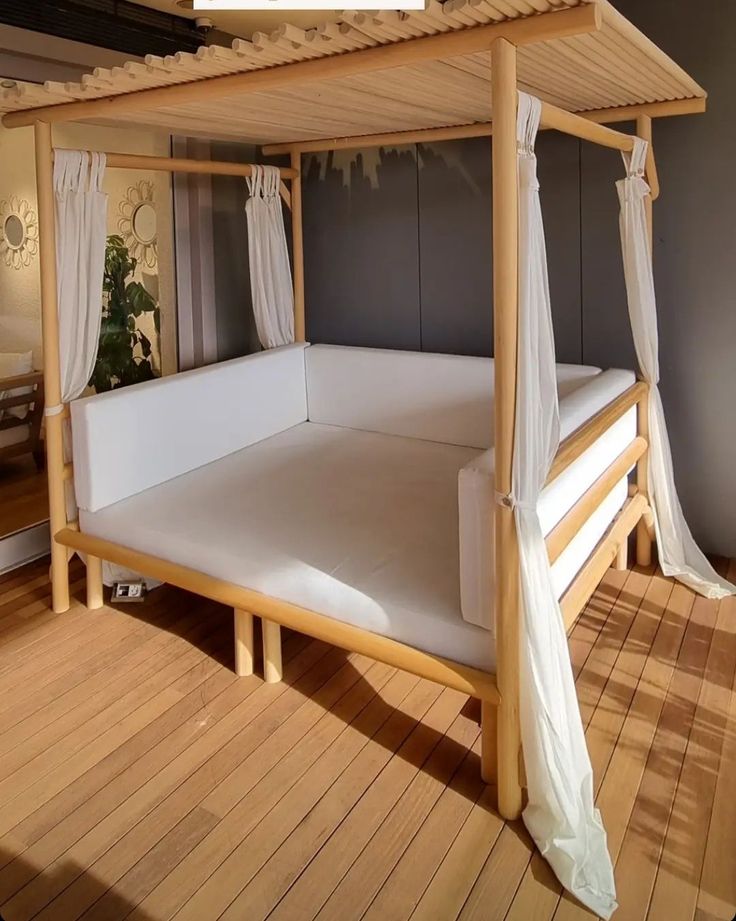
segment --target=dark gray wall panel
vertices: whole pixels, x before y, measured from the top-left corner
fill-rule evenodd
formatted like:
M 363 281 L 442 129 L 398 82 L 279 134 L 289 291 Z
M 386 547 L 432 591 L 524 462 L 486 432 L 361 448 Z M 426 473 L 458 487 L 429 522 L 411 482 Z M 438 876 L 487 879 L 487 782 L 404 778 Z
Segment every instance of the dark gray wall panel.
M 419 235 L 420 243 L 422 348 L 427 351 L 477 355 L 492 355 L 492 259 L 491 214 L 491 146 L 488 137 L 419 146 Z
M 303 189 L 306 313 L 307 337 L 310 341 L 415 350 L 420 348 L 419 282 L 419 251 L 417 229 L 416 153 L 414 147 L 369 151 L 364 162 L 364 154 L 326 154 L 303 157 Z
M 706 550 L 734 556 L 736 552 L 736 318 L 733 295 L 736 288 L 736 248 L 733 217 L 736 212 L 736 187 L 732 178 L 736 147 L 736 6 L 717 0 L 701 0 L 695 18 L 685 2 L 666 0 L 617 0 L 617 7 L 690 72 L 709 92 L 707 114 L 654 121 L 654 141 L 662 191 L 654 210 L 655 244 L 654 252 L 660 335 L 661 390 L 669 427 L 680 499 L 694 534 Z M 603 154 L 584 158 L 584 234 L 585 248 L 584 273 L 586 362 L 621 363 L 631 352 L 624 346 L 626 322 L 619 266 L 594 284 L 593 279 L 616 238 L 616 201 L 606 188 L 621 169 L 617 156 L 611 160 Z M 598 212 L 589 205 L 606 200 Z
M 217 308 L 216 313 L 218 360 L 225 360 L 251 353 L 260 349 L 253 317 L 249 271 L 247 227 L 245 211 L 247 189 L 245 179 L 238 177 L 212 176 L 213 233 Z M 215 160 L 251 162 L 255 159 L 255 149 L 250 146 L 226 142 L 213 142 L 212 155 Z
M 545 228 L 548 267 L 557 360 L 561 362 L 578 363 L 582 362 L 581 319 L 581 270 L 579 141 L 553 132 L 540 132 L 536 144 L 541 203 Z
M 582 306 L 583 359 L 586 364 L 607 367 L 636 368 L 636 361 L 628 315 L 620 243 L 618 218 L 619 210 L 615 182 L 623 176 L 624 168 L 621 157 L 616 151 L 583 142 L 581 152 Z
M 477 355 L 492 354 L 492 323 L 491 144 L 486 137 L 421 146 L 419 150 L 419 215 L 422 349 L 430 351 Z M 548 134 L 539 137 L 538 147 L 541 194 L 546 229 L 554 323 L 558 360 L 565 362 L 581 361 L 580 231 L 579 210 L 579 145 L 574 139 Z

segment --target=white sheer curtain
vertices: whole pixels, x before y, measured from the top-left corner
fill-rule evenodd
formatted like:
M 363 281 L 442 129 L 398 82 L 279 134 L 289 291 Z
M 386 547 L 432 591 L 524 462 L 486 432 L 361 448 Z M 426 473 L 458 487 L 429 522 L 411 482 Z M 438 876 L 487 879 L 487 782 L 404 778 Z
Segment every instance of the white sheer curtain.
M 246 207 L 252 301 L 258 335 L 262 346 L 267 349 L 294 342 L 294 297 L 280 193 L 280 174 L 277 168 L 270 166 L 253 166 L 251 176 L 246 178 L 249 194 Z
M 53 179 L 55 196 L 58 314 L 61 390 L 62 403 L 68 403 L 80 396 L 88 385 L 97 357 L 102 316 L 108 197 L 102 190 L 106 161 L 105 154 L 83 151 L 55 150 Z M 103 577 L 106 584 L 140 576 L 106 561 L 103 565 Z M 69 481 L 66 494 L 67 516 L 72 521 L 78 514 L 73 484 Z M 72 461 L 71 433 L 68 421 L 64 427 L 64 449 L 66 462 Z M 48 407 L 46 414 L 58 413 L 62 407 Z M 149 588 L 159 584 L 153 580 L 146 580 Z
M 537 846 L 567 890 L 597 914 L 607 919 L 616 908 L 613 872 L 599 811 L 594 806 L 593 778 L 574 683 L 565 628 L 551 578 L 549 560 L 537 510 L 538 500 L 560 441 L 554 346 L 545 245 L 534 145 L 540 118 L 540 100 L 520 93 L 518 114 L 519 222 L 519 314 L 518 379 L 511 501 L 514 507 L 519 544 L 521 585 L 520 702 L 521 728 L 529 799 L 523 818 Z
M 628 176 L 616 183 L 620 204 L 620 229 L 629 314 L 638 361 L 643 378 L 650 386 L 649 415 L 649 487 L 656 532 L 659 562 L 665 576 L 674 577 L 706 597 L 721 598 L 736 592 L 736 587 L 718 575 L 698 547 L 686 522 L 676 491 L 671 453 L 662 404 L 658 387 L 659 375 L 657 314 L 651 254 L 644 201 L 650 190 L 643 176 L 648 146 L 646 141 L 636 137 L 633 153 L 624 156 Z
M 97 357 L 102 311 L 102 293 L 107 225 L 107 195 L 101 191 L 106 162 L 104 154 L 81 151 L 56 150 L 54 158 L 54 185 L 56 209 L 56 235 L 59 335 L 62 402 L 68 402 L 77 398 L 88 384 Z

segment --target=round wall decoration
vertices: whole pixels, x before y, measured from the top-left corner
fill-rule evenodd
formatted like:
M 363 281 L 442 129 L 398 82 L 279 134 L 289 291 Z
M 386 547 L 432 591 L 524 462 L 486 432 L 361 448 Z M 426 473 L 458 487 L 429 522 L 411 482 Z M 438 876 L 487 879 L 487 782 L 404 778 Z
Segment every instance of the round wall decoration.
M 38 227 L 36 213 L 32 210 L 28 201 L 14 197 L 0 203 L 0 257 L 4 260 L 6 265 L 15 269 L 19 269 L 30 264 L 31 260 L 38 252 Z
M 126 198 L 120 205 L 118 227 L 131 256 L 151 270 L 157 263 L 157 232 L 156 213 L 153 198 L 153 184 L 147 180 L 142 180 L 127 190 Z

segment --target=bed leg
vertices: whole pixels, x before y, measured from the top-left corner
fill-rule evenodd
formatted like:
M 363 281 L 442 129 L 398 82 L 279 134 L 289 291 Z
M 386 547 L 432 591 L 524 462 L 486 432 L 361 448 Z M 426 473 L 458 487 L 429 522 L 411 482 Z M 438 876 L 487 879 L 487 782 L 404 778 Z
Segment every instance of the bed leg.
M 98 557 L 87 554 L 86 561 L 86 598 L 87 608 L 91 610 L 96 610 L 100 608 L 104 605 L 103 585 L 102 564 L 102 560 Z
M 624 540 L 619 546 L 614 562 L 613 568 L 618 571 L 625 571 L 628 567 L 628 540 Z
M 498 712 L 497 705 L 488 701 L 481 700 L 481 777 L 484 783 L 491 784 L 497 784 L 498 748 L 498 734 L 497 718 Z
M 520 745 L 520 730 L 518 710 L 513 706 L 504 706 L 503 699 L 498 707 L 497 717 L 498 723 L 497 743 L 498 749 L 498 809 L 501 816 L 508 821 L 514 821 L 520 817 L 522 809 L 522 789 L 519 759 Z
M 641 517 L 636 529 L 636 559 L 638 566 L 647 567 L 651 565 L 652 557 L 652 540 L 644 516 Z
M 234 615 L 235 659 L 235 674 L 240 677 L 253 675 L 254 649 L 254 641 L 253 636 L 254 630 L 253 615 L 248 612 L 235 608 Z
M 264 680 L 268 683 L 276 683 L 282 680 L 282 662 L 280 625 L 262 618 L 263 646 L 264 670 Z

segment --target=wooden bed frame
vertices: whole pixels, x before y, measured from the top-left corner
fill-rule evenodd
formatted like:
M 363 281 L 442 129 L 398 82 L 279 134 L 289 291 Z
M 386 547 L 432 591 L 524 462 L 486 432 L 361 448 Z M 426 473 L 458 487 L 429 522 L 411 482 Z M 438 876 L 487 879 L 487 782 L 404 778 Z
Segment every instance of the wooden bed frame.
M 38 91 L 7 103 L 6 126 L 34 125 L 41 252 L 45 376 L 50 407 L 60 405 L 54 218 L 52 124 L 70 121 L 145 118 L 180 132 L 235 133 L 224 117 L 230 104 L 292 90 L 311 119 L 310 136 L 264 145 L 265 155 L 289 154 L 291 166 L 281 170 L 283 196 L 292 216 L 296 339 L 305 341 L 305 319 L 300 170 L 301 153 L 493 135 L 493 300 L 495 375 L 495 476 L 498 495 L 510 494 L 517 376 L 518 286 L 517 98 L 519 85 L 543 98 L 578 94 L 577 112 L 544 100 L 541 126 L 626 153 L 633 148 L 632 136 L 602 124 L 635 120 L 637 134 L 650 142 L 647 175 L 654 199 L 658 186 L 651 140 L 652 117 L 703 112 L 706 94 L 670 59 L 604 1 L 508 0 L 522 15 L 509 20 L 487 0 L 456 0 L 444 6 L 431 0 L 425 11 L 414 13 L 345 14 L 346 21 L 306 33 L 289 26 L 233 47 L 172 58 L 95 74 L 76 89 L 49 84 L 46 99 Z M 519 563 L 513 509 L 500 502 L 495 511 L 495 612 L 497 627 L 497 673 L 486 673 L 126 547 L 80 533 L 78 523 L 66 521 L 64 483 L 74 475 L 62 455 L 62 424 L 70 409 L 46 416 L 52 547 L 53 608 L 57 613 L 69 609 L 68 551 L 88 553 L 88 607 L 103 605 L 101 560 L 109 560 L 228 605 L 235 610 L 237 671 L 252 671 L 254 614 L 264 619 L 267 681 L 280 678 L 278 625 L 287 626 L 480 698 L 482 705 L 482 772 L 485 780 L 497 782 L 499 810 L 506 819 L 518 818 L 523 804 L 519 704 Z M 638 406 L 638 436 L 551 532 L 546 545 L 554 562 L 610 490 L 635 463 L 636 481 L 628 500 L 560 602 L 566 625 L 570 628 L 609 566 L 626 567 L 628 536 L 636 529 L 636 559 L 642 566 L 650 564 L 654 534 L 647 484 L 647 386 L 640 381 L 571 435 L 560 446 L 549 479 L 557 477 L 628 410 Z M 366 93 L 388 68 L 419 93 L 413 80 L 421 71 L 428 81 L 449 72 L 433 70 L 437 62 L 458 61 L 470 74 L 489 51 L 492 121 L 478 121 L 448 89 L 446 106 L 457 111 L 441 125 L 436 114 L 417 127 L 428 100 L 417 107 L 376 97 L 388 123 L 406 118 L 411 130 L 348 131 L 336 137 L 330 127 L 350 110 L 351 93 Z M 248 176 L 251 166 L 108 154 L 108 166 Z M 322 107 L 299 96 L 312 80 L 322 88 Z M 245 107 L 238 123 L 245 139 L 260 140 L 261 127 L 249 136 Z M 288 135 L 288 122 L 271 117 L 273 137 Z M 658 94 L 640 85 L 657 76 Z M 319 51 L 321 40 L 335 42 L 333 50 Z M 440 78 L 433 89 L 442 98 L 444 84 Z M 651 239 L 651 198 L 647 214 Z M 591 107 L 593 95 L 605 104 Z M 559 75 L 566 61 L 571 71 Z
M 39 472 L 43 469 L 44 458 L 41 442 L 41 432 L 44 404 L 44 378 L 42 372 L 33 372 L 8 378 L 0 379 L 0 393 L 8 393 L 13 390 L 31 388 L 31 393 L 0 397 L 0 414 L 4 417 L 0 421 L 0 432 L 20 427 L 28 427 L 28 437 L 17 443 L 4 446 L 0 445 L 0 461 L 26 454 L 31 452 Z M 4 410 L 19 406 L 31 406 L 26 417 L 21 419 L 13 415 L 4 415 Z

